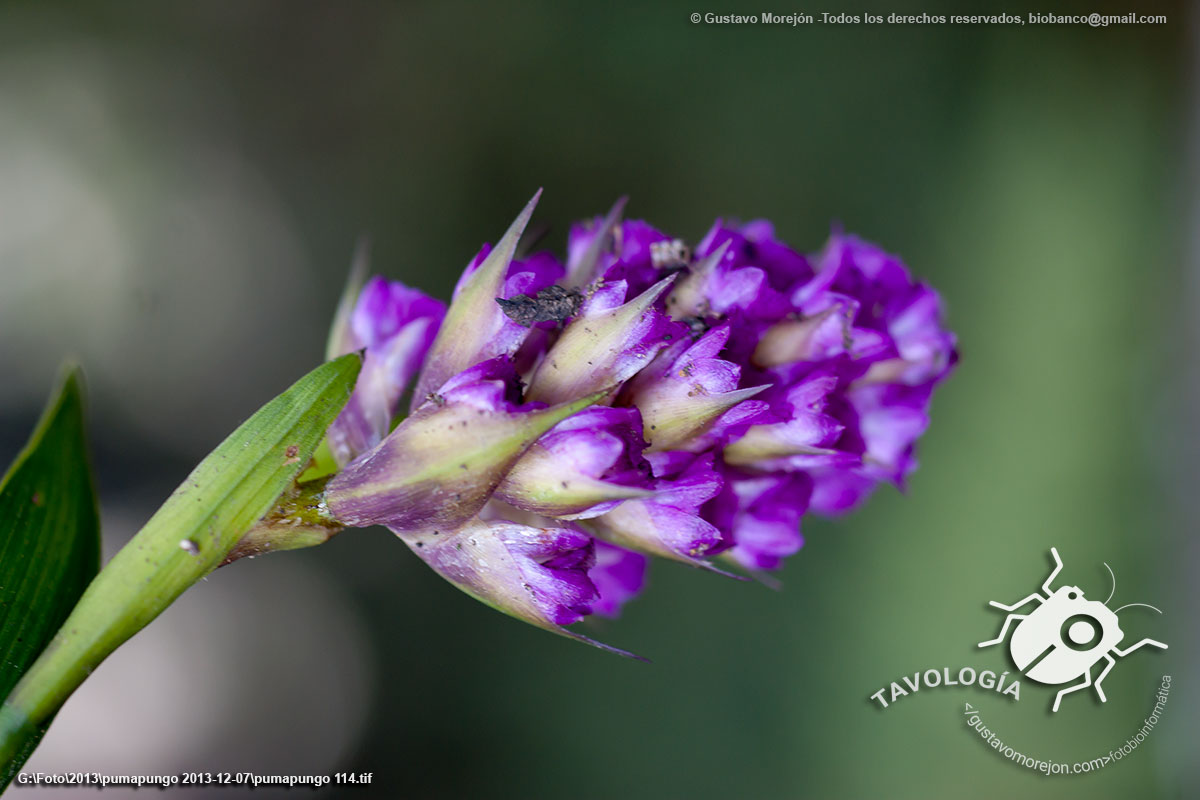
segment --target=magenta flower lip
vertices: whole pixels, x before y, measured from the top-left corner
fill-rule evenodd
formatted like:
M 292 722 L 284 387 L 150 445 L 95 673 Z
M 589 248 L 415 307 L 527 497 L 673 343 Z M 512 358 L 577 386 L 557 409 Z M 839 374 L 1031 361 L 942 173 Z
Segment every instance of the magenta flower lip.
M 916 466 L 916 443 L 929 426 L 931 396 L 957 363 L 956 337 L 944 326 L 941 296 L 912 276 L 901 260 L 867 241 L 835 231 L 818 254 L 808 256 L 780 241 L 771 222 L 715 223 L 695 247 L 640 220 L 623 220 L 624 198 L 604 216 L 571 227 L 565 264 L 546 252 L 515 257 L 539 191 L 494 246 L 485 245 L 467 266 L 448 309 L 413 289 L 375 278 L 342 302 L 330 347 L 365 349 L 364 379 L 328 438 L 341 470 L 329 480 L 324 497 L 331 515 L 346 526 L 387 525 L 448 581 L 488 604 L 540 627 L 581 639 L 569 626 L 594 613 L 613 617 L 645 584 L 649 556 L 719 571 L 713 559 L 756 574 L 777 569 L 803 546 L 801 526 L 806 513 L 843 514 L 859 506 L 881 482 L 903 487 Z M 391 427 L 400 395 L 416 375 L 410 416 Z

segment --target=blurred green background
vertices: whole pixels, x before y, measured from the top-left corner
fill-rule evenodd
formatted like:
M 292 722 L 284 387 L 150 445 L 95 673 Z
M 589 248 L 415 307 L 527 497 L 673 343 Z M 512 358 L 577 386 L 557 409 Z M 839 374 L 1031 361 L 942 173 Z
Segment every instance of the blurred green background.
M 648 591 L 618 622 L 592 625 L 592 634 L 653 658 L 649 667 L 575 645 L 504 618 L 444 584 L 383 530 L 346 533 L 326 546 L 222 569 L 107 663 L 68 705 L 29 769 L 119 772 L 373 772 L 373 785 L 327 790 L 326 797 L 726 798 L 1196 797 L 1197 640 L 1190 618 L 1200 602 L 1193 585 L 1197 424 L 1189 392 L 1196 318 L 1187 242 L 1194 24 L 1188 3 L 1138 3 L 1136 12 L 1167 14 L 1165 26 L 739 26 L 690 24 L 690 12 L 761 13 L 770 6 L 545 2 L 485 6 L 458 2 L 0 3 L 0 457 L 7 463 L 25 438 L 62 356 L 78 355 L 87 368 L 109 556 L 199 459 L 243 418 L 316 362 L 356 236 L 372 235 L 376 269 L 444 297 L 482 240 L 494 240 L 537 186 L 547 190 L 534 219 L 560 254 L 569 222 L 630 194 L 629 212 L 694 242 L 717 216 L 775 219 L 779 235 L 801 250 L 818 250 L 835 220 L 894 251 L 942 291 L 964 355 L 958 373 L 939 392 L 908 496 L 883 489 L 863 511 L 837 522 L 807 520 L 805 549 L 786 566 L 781 592 L 660 563 Z M 1002 621 L 987 600 L 1015 601 L 1042 584 L 1054 544 L 1067 564 L 1061 580 L 1107 595 L 1107 561 L 1117 573 L 1116 602 L 1152 602 L 1166 613 L 1123 612 L 1127 635 L 1169 641 L 1120 662 L 1106 681 L 1107 705 L 1079 692 L 1050 716 L 1051 690 L 1023 681 L 1020 704 L 983 691 L 925 690 L 881 711 L 868 696 L 917 668 L 1007 668 L 1001 651 L 975 649 Z M 1162 673 L 1175 676 L 1165 719 L 1132 756 L 1089 776 L 1043 777 L 999 758 L 962 722 L 962 701 L 971 702 L 1010 746 L 1053 761 L 1087 760 L 1119 746 L 1140 727 Z M 933 2 L 902 8 L 865 0 L 850 7 L 770 8 L 773 12 L 980 13 L 982 4 Z M 1129 13 L 1128 3 L 1097 1 L 994 8 L 1009 13 Z M 234 789 L 189 792 L 228 799 Z

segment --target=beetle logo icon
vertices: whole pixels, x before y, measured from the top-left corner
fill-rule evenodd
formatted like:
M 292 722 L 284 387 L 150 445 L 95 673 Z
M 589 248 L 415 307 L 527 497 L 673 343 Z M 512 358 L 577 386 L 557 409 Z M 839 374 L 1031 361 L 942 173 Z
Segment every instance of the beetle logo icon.
M 1008 612 L 997 638 L 978 643 L 980 648 L 1001 644 L 1014 620 L 1018 623 L 1010 638 L 1009 651 L 1016 668 L 1031 680 L 1048 685 L 1061 685 L 1081 681 L 1058 691 L 1051 710 L 1057 712 L 1064 695 L 1091 686 L 1102 703 L 1107 701 L 1101 684 L 1115 663 L 1114 656 L 1123 657 L 1146 645 L 1167 649 L 1167 644 L 1147 638 L 1125 648 L 1118 647 L 1124 636 L 1118 622 L 1117 612 L 1132 606 L 1145 606 L 1161 614 L 1159 609 L 1143 603 L 1131 603 L 1111 611 L 1107 604 L 1115 592 L 1115 576 L 1107 565 L 1114 586 L 1105 602 L 1086 600 L 1080 587 L 1063 586 L 1055 590 L 1050 587 L 1063 566 L 1055 547 L 1050 550 L 1055 567 L 1042 586 L 1042 593 L 1036 592 L 1011 605 L 990 601 L 990 605 Z M 1028 614 L 1013 613 L 1035 601 L 1038 605 Z M 1107 662 L 1093 681 L 1091 670 L 1101 661 Z

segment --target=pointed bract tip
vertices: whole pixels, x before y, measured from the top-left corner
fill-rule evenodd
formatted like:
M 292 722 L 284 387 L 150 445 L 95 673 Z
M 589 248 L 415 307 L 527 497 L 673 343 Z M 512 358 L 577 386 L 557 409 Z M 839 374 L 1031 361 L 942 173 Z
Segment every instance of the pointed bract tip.
M 344 373 L 352 376 L 353 380 L 351 381 L 347 391 L 348 393 L 353 391 L 355 382 L 362 368 L 365 353 L 365 349 L 359 351 L 348 353 L 331 360 L 326 364 L 338 365 L 336 370 L 340 373 Z
M 638 304 L 643 309 L 648 307 L 658 300 L 675 281 L 679 273 L 675 273 L 667 276 L 652 286 L 635 299 L 633 302 Z
M 371 256 L 372 239 L 370 235 L 364 232 L 359 235 L 356 239 L 351 262 L 351 275 L 360 277 L 365 280 L 366 274 L 369 267 Z
M 539 202 L 544 190 L 542 187 L 539 187 L 523 208 L 520 214 L 518 215 L 518 219 L 524 218 L 527 222 Z
M 706 274 L 710 272 L 720 263 L 731 244 L 732 240 L 726 239 L 711 253 L 699 261 L 694 268 L 694 272 L 700 274 Z
M 752 579 L 748 576 L 739 574 L 722 569 L 711 562 L 698 559 L 692 559 L 685 561 L 680 560 L 680 563 L 685 563 L 704 571 L 709 572 L 738 581 L 747 582 Z
M 781 579 L 770 573 L 760 570 L 750 570 L 750 576 L 761 585 L 773 591 L 782 591 L 783 587 L 783 583 Z
M 617 387 L 615 384 L 572 401 L 555 404 L 539 411 L 530 412 L 533 416 L 544 415 L 546 419 L 553 418 L 557 420 L 554 424 L 576 413 L 603 401 L 613 393 Z
M 563 282 L 568 286 L 577 286 L 588 283 L 599 276 L 595 274 L 601 253 L 608 244 L 616 227 L 620 224 L 628 197 L 623 196 L 618 198 L 603 219 L 598 230 L 593 236 L 582 256 L 576 263 L 569 265 L 569 273 Z
M 614 203 L 603 219 L 602 226 L 596 241 L 599 242 L 603 239 L 611 235 L 616 226 L 620 223 L 623 217 L 625 208 L 628 202 L 628 196 L 621 196 Z
M 67 358 L 60 366 L 58 376 L 47 403 L 37 424 L 31 441 L 40 437 L 56 416 L 66 408 L 73 407 L 79 414 L 83 415 L 86 398 L 86 384 L 82 368 L 75 358 Z
M 590 638 L 571 630 L 563 629 L 559 629 L 562 635 L 604 651 L 647 664 L 652 663 L 648 658 L 607 644 Z
M 517 245 L 527 226 L 542 194 L 542 189 L 539 188 L 518 214 L 496 245 L 486 257 L 483 262 L 471 277 L 472 282 L 478 280 L 487 281 L 495 287 L 500 286 L 514 255 Z
M 328 335 L 326 349 L 326 360 L 331 360 L 349 351 L 355 346 L 351 329 L 351 320 L 356 306 L 367 281 L 370 262 L 370 241 L 368 235 L 362 234 L 356 241 L 346 282 L 339 300 Z

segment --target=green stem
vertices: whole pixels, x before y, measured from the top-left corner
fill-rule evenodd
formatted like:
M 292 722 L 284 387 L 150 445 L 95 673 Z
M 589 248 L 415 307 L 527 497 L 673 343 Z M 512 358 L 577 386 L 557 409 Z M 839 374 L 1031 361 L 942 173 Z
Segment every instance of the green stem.
M 350 355 L 320 366 L 257 412 L 201 462 L 139 532 L 95 577 L 46 649 L 23 676 L 0 709 L 0 774 L 18 768 L 66 699 L 109 654 L 154 619 L 192 585 L 224 563 L 246 535 L 282 506 L 295 502 L 307 521 L 288 527 L 304 530 L 306 542 L 318 543 L 307 526 L 318 524 L 319 488 L 297 489 L 294 483 L 353 389 L 361 361 Z M 273 548 L 285 549 L 283 532 L 276 530 Z
M 118 553 L 90 584 L 54 639 L 0 708 L 0 765 L 16 757 L 18 744 L 47 723 L 60 706 L 102 660 L 164 610 L 188 588 L 217 568 L 240 558 L 277 550 L 297 549 L 323 543 L 341 529 L 323 506 L 326 478 L 289 488 L 267 514 L 225 552 L 215 549 L 202 558 L 197 542 L 180 538 L 174 546 L 155 532 L 154 519 Z
M 315 480 L 297 484 L 280 498 L 275 507 L 249 530 L 226 557 L 220 567 L 244 557 L 253 557 L 275 551 L 299 549 L 323 544 L 344 528 L 335 520 L 325 504 L 325 488 L 332 476 L 327 475 Z
M 161 613 L 190 586 L 213 570 L 226 553 L 210 547 L 209 554 L 192 554 L 183 549 L 178 538 L 171 542 L 157 535 L 154 520 L 128 543 L 94 579 L 45 651 L 22 678 L 0 710 L 0 765 L 14 759 L 24 738 L 44 726 L 95 667 L 115 649 Z

